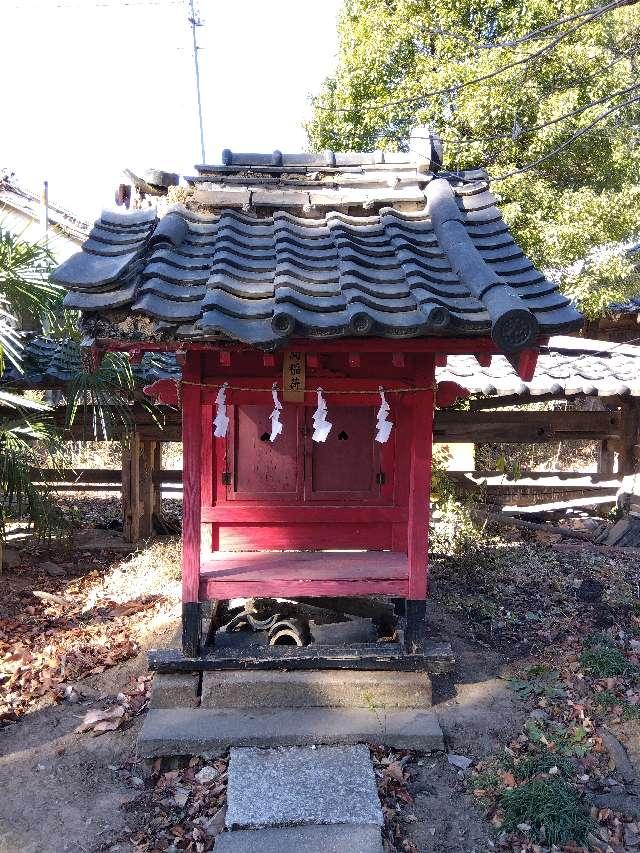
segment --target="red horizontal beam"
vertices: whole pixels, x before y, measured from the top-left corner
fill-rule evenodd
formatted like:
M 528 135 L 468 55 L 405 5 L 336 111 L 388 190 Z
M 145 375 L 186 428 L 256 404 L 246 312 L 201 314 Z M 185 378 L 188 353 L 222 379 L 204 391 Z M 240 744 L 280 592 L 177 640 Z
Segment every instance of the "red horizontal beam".
M 252 507 L 234 502 L 213 506 L 203 506 L 201 512 L 201 521 L 209 523 L 233 524 L 248 523 L 284 523 L 291 524 L 293 520 L 303 523 L 340 524 L 387 523 L 402 523 L 407 521 L 408 511 L 406 507 L 382 507 L 373 505 L 357 507 L 295 504 L 280 505 L 257 502 Z
M 408 580 L 316 580 L 312 581 L 292 580 L 233 581 L 201 579 L 199 589 L 199 601 L 253 597 L 307 597 L 338 596 L 383 595 L 406 598 L 408 594 Z
M 359 337 L 330 340 L 293 340 L 286 342 L 280 349 L 314 353 L 323 352 L 348 352 L 433 353 L 465 354 L 484 353 L 501 354 L 499 350 L 489 337 L 466 338 L 450 338 L 444 337 L 396 339 Z M 257 347 L 239 343 L 183 341 L 131 341 L 107 338 L 100 338 L 95 340 L 95 345 L 99 350 L 128 352 L 133 350 L 148 351 L 173 351 L 180 350 L 241 352 L 256 351 Z M 547 342 L 548 338 L 540 338 L 538 343 L 541 345 Z

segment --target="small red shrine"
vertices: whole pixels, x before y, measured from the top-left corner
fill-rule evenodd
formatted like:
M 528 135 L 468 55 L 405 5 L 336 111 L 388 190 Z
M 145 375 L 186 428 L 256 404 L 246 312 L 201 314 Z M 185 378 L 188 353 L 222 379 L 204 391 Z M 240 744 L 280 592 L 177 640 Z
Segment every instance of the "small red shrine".
M 439 141 L 422 130 L 410 147 L 413 153 L 223 154 L 222 166 L 199 166 L 186 203 L 169 208 L 159 220 L 155 209 L 102 213 L 82 251 L 60 266 L 53 277 L 68 288 L 66 306 L 83 311 L 82 325 L 93 352 L 128 351 L 135 358 L 148 351 L 173 351 L 182 369 L 182 381 L 161 380 L 145 390 L 161 403 L 181 406 L 183 421 L 183 650 L 192 659 L 201 651 L 201 605 L 206 601 L 246 597 L 389 596 L 406 600 L 404 638 L 407 654 L 419 656 L 424 639 L 433 405 L 450 405 L 462 390 L 449 383 L 435 387 L 435 368 L 451 354 L 472 353 L 482 365 L 495 353 L 506 353 L 526 381 L 534 374 L 538 344 L 550 334 L 578 329 L 582 317 L 530 263 L 507 230 L 483 172 L 443 173 Z

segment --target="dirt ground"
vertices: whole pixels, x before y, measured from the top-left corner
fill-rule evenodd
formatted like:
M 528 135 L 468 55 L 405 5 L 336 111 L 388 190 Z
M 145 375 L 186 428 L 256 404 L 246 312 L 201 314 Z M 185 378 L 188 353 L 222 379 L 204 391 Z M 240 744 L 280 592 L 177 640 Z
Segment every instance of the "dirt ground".
M 118 768 L 135 759 L 135 741 L 143 716 L 135 717 L 125 729 L 96 736 L 74 733 L 89 707 L 109 705 L 133 676 L 146 674 L 146 657 L 143 651 L 133 659 L 76 683 L 77 691 L 87 697 L 81 704 L 61 703 L 32 712 L 0 732 L 0 775 L 3 780 L 0 802 L 0 853 L 97 853 L 101 851 L 132 851 L 136 848 L 126 840 L 136 829 L 140 819 L 123 808 L 137 796 L 142 775 L 123 775 Z M 454 678 L 440 678 L 435 685 L 435 708 L 444 728 L 450 751 L 478 758 L 492 752 L 503 737 L 511 735 L 520 725 L 521 714 L 513 702 L 512 695 L 499 676 L 503 660 L 465 642 L 463 625 L 441 614 L 438 618 L 438 635 L 451 640 L 459 662 Z M 491 832 L 457 772 L 444 757 L 425 756 L 410 790 L 414 796 L 409 834 L 420 851 L 461 851 L 478 853 L 490 849 Z M 177 619 L 173 625 L 148 636 L 148 646 L 171 645 L 178 628 Z
M 0 731 L 0 853 L 121 853 L 152 849 L 135 843 L 135 833 L 154 816 L 131 806 L 145 789 L 142 768 L 135 758 L 135 741 L 146 709 L 139 702 L 120 729 L 96 736 L 75 731 L 89 710 L 111 707 L 147 673 L 146 649 L 178 644 L 178 589 L 174 566 L 177 542 L 131 556 L 86 550 L 67 560 L 64 577 L 50 577 L 43 569 L 45 554 L 30 554 L 29 565 L 5 571 L 0 578 L 0 660 L 18 660 L 22 680 L 0 681 L 0 701 L 9 684 L 17 683 Z M 531 715 L 578 714 L 591 741 L 597 741 L 589 715 L 594 715 L 579 662 L 581 643 L 590 630 L 608 628 L 614 637 L 640 636 L 621 625 L 636 618 L 637 563 L 633 557 L 619 564 L 590 550 L 571 552 L 506 543 L 499 561 L 494 550 L 477 551 L 471 560 L 434 561 L 434 587 L 428 617 L 431 635 L 452 644 L 458 663 L 453 675 L 434 678 L 434 707 L 445 734 L 448 753 L 459 756 L 471 766 L 464 768 L 451 764 L 446 755 L 413 755 L 406 785 L 409 796 L 400 810 L 404 845 L 395 849 L 425 853 L 485 853 L 492 850 L 548 850 L 543 846 L 506 846 L 497 810 L 474 792 L 474 770 L 506 751 L 516 756 Z M 567 691 L 556 706 L 533 690 L 527 703 L 516 696 L 508 678 L 524 666 L 549 656 L 552 646 L 567 663 Z M 602 690 L 613 696 L 613 719 L 639 699 L 623 676 L 588 682 L 596 700 Z M 579 778 L 597 778 L 600 791 L 617 784 L 612 769 L 597 770 L 598 755 L 580 758 Z M 577 602 L 576 589 L 606 579 L 605 593 L 594 603 Z M 59 635 L 66 650 L 63 663 L 50 663 L 52 644 Z M 612 840 L 599 849 L 617 852 L 633 849 Z M 78 678 L 64 680 L 54 666 L 79 672 Z M 33 590 L 45 591 L 49 599 L 32 599 Z M 621 820 L 608 809 L 608 824 Z M 100 666 L 106 656 L 113 665 Z

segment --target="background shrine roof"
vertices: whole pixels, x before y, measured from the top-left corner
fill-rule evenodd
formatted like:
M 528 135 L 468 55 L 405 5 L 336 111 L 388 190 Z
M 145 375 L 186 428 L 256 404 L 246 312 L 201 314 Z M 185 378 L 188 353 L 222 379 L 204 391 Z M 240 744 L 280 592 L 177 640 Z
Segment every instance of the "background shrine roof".
M 436 369 L 437 381 L 453 381 L 467 389 L 472 395 L 538 397 L 542 395 L 572 396 L 579 395 L 608 397 L 613 396 L 640 396 L 640 347 L 569 336 L 553 336 L 546 346 L 541 347 L 533 380 L 524 383 L 505 356 L 494 356 L 489 366 L 480 367 L 474 356 L 458 355 L 448 357 L 446 367 Z
M 198 166 L 199 176 L 187 179 L 192 188 L 173 193 L 183 200 L 158 220 L 154 208 L 126 213 L 104 211 L 82 249 L 55 271 L 54 279 L 68 288 L 65 306 L 83 311 L 83 330 L 92 337 L 147 340 L 234 340 L 275 350 L 292 338 L 324 338 L 359 335 L 397 338 L 423 336 L 467 336 L 491 334 L 501 350 L 514 350 L 533 343 L 538 336 L 578 329 L 582 318 L 563 295 L 535 269 L 510 234 L 482 172 L 440 173 L 437 151 L 431 146 L 430 157 L 387 153 L 300 155 L 223 154 L 223 166 Z
M 533 380 L 525 383 L 505 356 L 493 356 L 490 366 L 480 366 L 474 356 L 454 355 L 448 357 L 446 367 L 436 367 L 437 382 L 452 381 L 466 388 L 473 395 L 504 397 L 515 395 L 534 398 L 542 395 L 573 396 L 640 396 L 640 347 L 567 336 L 554 336 L 541 350 Z M 8 364 L 2 381 L 12 387 L 32 388 L 49 384 L 58 387 L 73 379 L 82 366 L 78 342 L 29 335 L 25 340 L 24 355 L 24 372 L 20 374 Z M 173 352 L 146 352 L 140 363 L 131 365 L 132 371 L 141 383 L 148 384 L 160 379 L 180 380 L 182 372 Z

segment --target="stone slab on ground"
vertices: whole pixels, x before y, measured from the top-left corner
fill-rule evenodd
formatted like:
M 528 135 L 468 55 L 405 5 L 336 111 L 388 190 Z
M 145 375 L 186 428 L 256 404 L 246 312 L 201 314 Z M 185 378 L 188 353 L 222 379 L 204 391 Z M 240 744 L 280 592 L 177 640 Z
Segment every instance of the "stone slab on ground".
M 231 750 L 228 772 L 228 780 L 226 825 L 230 828 L 250 829 L 288 825 L 296 826 L 307 825 L 358 824 L 367 823 L 381 826 L 383 821 L 369 749 L 362 744 L 351 746 L 295 747 L 273 749 L 235 748 Z
M 211 671 L 203 673 L 201 706 L 211 708 L 242 708 L 246 710 L 262 708 L 292 708 L 335 707 L 379 709 L 407 708 L 411 709 L 432 707 L 431 681 L 427 673 L 421 672 L 369 671 L 253 671 L 231 670 L 227 671 Z M 151 707 L 172 707 L 167 704 Z
M 318 624 L 312 619 L 309 624 L 310 631 L 314 644 L 324 646 L 344 645 L 354 643 L 369 643 L 377 641 L 377 632 L 371 618 L 355 618 L 348 621 Z
M 200 703 L 199 691 L 200 683 L 200 673 L 178 673 L 174 674 L 154 673 L 150 702 L 149 708 L 172 708 L 176 707 L 191 708 L 197 707 Z
M 411 748 L 425 751 L 444 750 L 442 731 L 435 715 L 429 711 L 373 711 L 362 709 L 287 709 L 242 711 L 238 709 L 225 710 L 177 708 L 173 709 L 152 709 L 147 713 L 138 741 L 139 757 L 146 758 L 179 755 L 193 755 L 224 750 L 232 746 L 265 747 L 376 742 L 399 748 Z
M 382 848 L 380 828 L 374 825 L 324 826 L 288 827 L 237 831 L 221 834 L 216 840 L 215 853 L 288 853 L 293 850 L 297 853 L 382 853 Z

